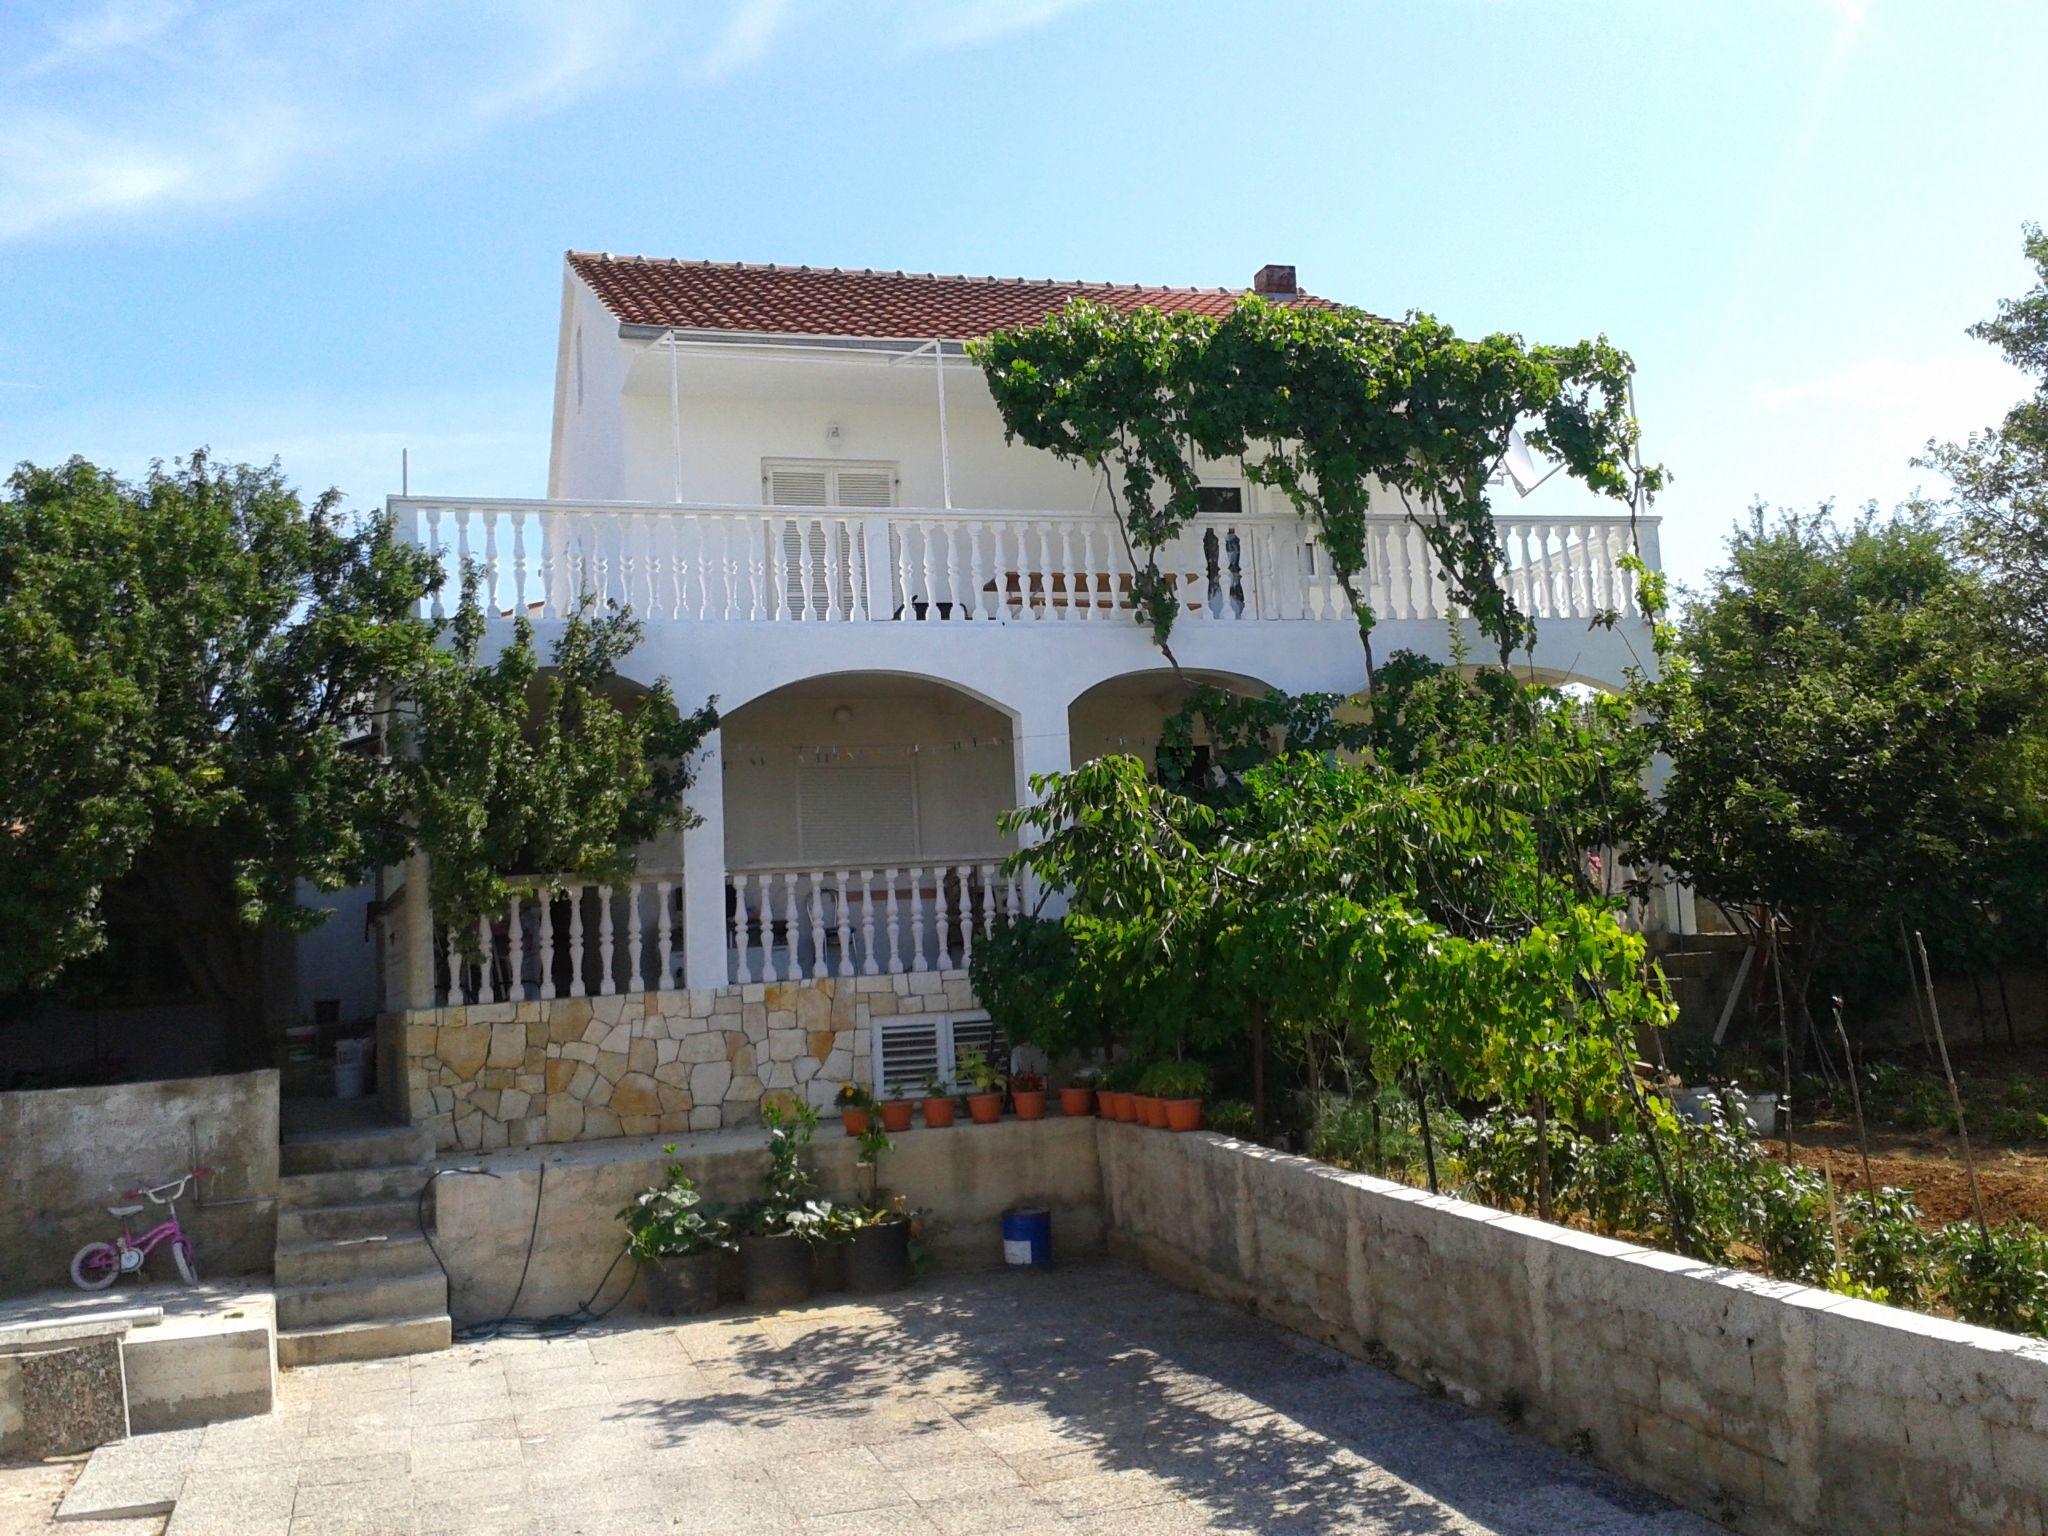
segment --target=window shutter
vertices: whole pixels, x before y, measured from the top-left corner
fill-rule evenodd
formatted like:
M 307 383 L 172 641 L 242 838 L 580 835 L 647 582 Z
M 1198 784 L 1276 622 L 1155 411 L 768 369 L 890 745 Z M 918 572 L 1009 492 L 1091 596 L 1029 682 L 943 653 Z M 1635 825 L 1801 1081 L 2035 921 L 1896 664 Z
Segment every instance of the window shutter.
M 808 618 L 823 618 L 829 611 L 850 618 L 853 609 L 856 551 L 851 529 L 842 521 L 786 519 L 777 521 L 783 575 L 783 612 L 804 614 L 805 573 L 808 569 L 810 595 Z M 827 464 L 770 463 L 763 467 L 769 505 L 777 507 L 806 508 L 881 508 L 893 505 L 894 469 L 888 466 L 845 467 Z
M 927 1075 L 944 1076 L 939 1070 L 942 1022 L 937 1016 L 910 1016 L 879 1021 L 876 1028 L 875 1071 L 874 1089 L 884 1093 L 894 1089 L 907 1095 L 918 1092 Z
M 959 1076 L 959 1063 L 962 1053 L 969 1050 L 977 1050 L 1000 1071 L 1007 1073 L 1009 1062 L 1009 1047 L 998 1028 L 988 1016 L 954 1017 L 950 1022 L 952 1056 L 955 1078 Z
M 823 468 L 779 465 L 768 467 L 766 475 L 769 505 L 792 507 L 825 507 L 829 505 L 829 472 Z
M 893 505 L 894 474 L 885 469 L 840 469 L 835 472 L 834 505 L 851 508 L 886 508 Z
M 801 857 L 807 862 L 833 864 L 896 859 L 918 851 L 915 788 L 912 766 L 905 764 L 856 765 L 820 764 L 800 766 L 798 777 L 798 842 Z

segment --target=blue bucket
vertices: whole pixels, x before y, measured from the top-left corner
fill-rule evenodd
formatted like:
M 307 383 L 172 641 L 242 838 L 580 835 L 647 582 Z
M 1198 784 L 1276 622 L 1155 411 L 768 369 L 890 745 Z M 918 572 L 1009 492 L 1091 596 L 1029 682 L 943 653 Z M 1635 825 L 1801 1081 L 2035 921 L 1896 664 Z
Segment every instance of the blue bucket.
M 1043 1208 L 1026 1208 L 1005 1212 L 1000 1220 L 1005 1262 L 1009 1265 L 1049 1267 L 1052 1262 L 1050 1211 Z

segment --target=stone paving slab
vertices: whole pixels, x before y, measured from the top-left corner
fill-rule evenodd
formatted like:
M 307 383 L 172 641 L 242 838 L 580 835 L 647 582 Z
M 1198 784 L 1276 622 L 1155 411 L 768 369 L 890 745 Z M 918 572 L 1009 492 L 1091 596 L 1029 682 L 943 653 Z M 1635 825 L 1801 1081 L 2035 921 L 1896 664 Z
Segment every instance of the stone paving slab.
M 509 1338 L 406 1360 L 315 1367 L 286 1373 L 274 1415 L 130 1441 L 98 1451 L 63 1503 L 65 1516 L 169 1509 L 166 1536 L 716 1536 L 772 1530 L 812 1536 L 885 1530 L 922 1536 L 1049 1532 L 1141 1536 L 1234 1532 L 1529 1536 L 1704 1536 L 1717 1528 L 1599 1470 L 1288 1333 L 1118 1266 L 962 1277 L 876 1301 L 826 1303 L 764 1317 L 722 1316 L 673 1328 L 636 1324 L 549 1340 Z M 55 1536 L 77 1526 L 28 1525 Z

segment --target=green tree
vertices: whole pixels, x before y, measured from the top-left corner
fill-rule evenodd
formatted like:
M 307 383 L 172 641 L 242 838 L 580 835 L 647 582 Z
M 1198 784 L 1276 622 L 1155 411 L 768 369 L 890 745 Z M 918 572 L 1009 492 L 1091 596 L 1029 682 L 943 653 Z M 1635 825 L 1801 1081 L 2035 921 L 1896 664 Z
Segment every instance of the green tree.
M 167 919 L 191 978 L 226 1014 L 236 1057 L 263 1057 L 262 942 L 265 931 L 306 932 L 327 914 L 298 900 L 301 886 L 336 891 L 423 848 L 431 858 L 437 914 L 458 920 L 502 908 L 502 875 L 531 868 L 577 875 L 615 870 L 631 843 L 682 817 L 689 755 L 714 718 L 708 708 L 682 717 L 665 685 L 623 702 L 615 668 L 638 634 L 625 614 L 585 615 L 567 626 L 543 680 L 524 624 L 498 656 L 482 659 L 483 611 L 473 588 L 446 625 L 422 617 L 423 601 L 443 581 L 439 556 L 397 540 L 387 519 L 346 517 L 334 492 L 304 504 L 276 468 L 219 467 L 201 453 L 132 485 L 83 461 L 15 471 L 0 502 L 0 713 L 0 991 L 51 989 L 103 943 L 109 903 L 119 895 Z
M 1999 609 L 2026 643 L 2038 650 L 2048 648 L 2048 235 L 2036 224 L 2024 230 L 2024 250 L 2037 275 L 2034 287 L 2017 299 L 1999 301 L 1997 316 L 1971 327 L 1970 334 L 1995 346 L 2012 365 L 2038 381 L 2031 395 L 2017 403 L 1999 424 L 1960 443 L 1929 443 L 1921 462 L 1942 472 L 1951 480 L 1966 547 L 1991 578 Z
M 1996 624 L 1984 581 L 1958 559 L 1940 523 L 1923 507 L 1880 518 L 1872 509 L 1844 528 L 1826 512 L 1769 518 L 1760 506 L 1730 540 L 1728 564 L 1684 614 L 1660 680 L 1644 690 L 1659 746 L 1672 760 L 1647 849 L 1702 893 L 1763 932 L 1780 923 L 1796 941 L 1786 969 L 1788 1003 L 1806 1024 L 1812 978 L 1854 945 L 1903 918 L 1916 923 L 1979 897 L 1985 872 L 2009 867 L 2015 848 L 2041 848 L 2041 800 L 2011 793 L 2024 766 L 2017 756 L 2041 720 L 2045 673 L 2040 659 L 2012 649 Z

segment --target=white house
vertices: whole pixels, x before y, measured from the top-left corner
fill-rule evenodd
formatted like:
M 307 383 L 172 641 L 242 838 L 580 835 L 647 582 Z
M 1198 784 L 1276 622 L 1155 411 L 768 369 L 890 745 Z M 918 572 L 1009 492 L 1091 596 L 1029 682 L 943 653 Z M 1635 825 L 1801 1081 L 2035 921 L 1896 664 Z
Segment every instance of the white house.
M 1079 294 L 1111 306 L 1226 313 L 1242 292 L 674 261 L 570 253 L 563 275 L 548 499 L 394 498 L 390 508 L 411 536 L 482 566 L 494 619 L 531 618 L 544 645 L 583 592 L 627 603 L 647 624 L 631 673 L 670 679 L 686 705 L 715 694 L 724 719 L 690 798 L 702 823 L 644 856 L 631 889 L 523 898 L 492 928 L 493 966 L 468 966 L 389 882 L 384 1004 L 405 1035 L 413 1116 L 432 1118 L 443 1141 L 474 1145 L 719 1125 L 779 1087 L 822 1095 L 839 1080 L 943 1068 L 978 1024 L 961 972 L 977 938 L 1031 896 L 1002 875 L 997 814 L 1026 795 L 1028 777 L 1122 749 L 1148 754 L 1174 701 L 1168 668 L 1127 602 L 1129 563 L 1094 478 L 1005 437 L 991 397 L 962 343 L 1002 326 L 1038 321 Z M 1358 634 L 1304 526 L 1285 503 L 1218 465 L 1198 525 L 1167 554 L 1187 607 L 1173 643 L 1185 667 L 1233 687 L 1356 692 L 1363 684 Z M 1536 666 L 1553 678 L 1615 684 L 1649 645 L 1618 557 L 1631 546 L 1627 517 L 1502 518 L 1511 592 L 1537 622 Z M 1449 656 L 1451 616 L 1418 534 L 1390 515 L 1370 532 L 1377 647 Z M 588 1024 L 550 1024 L 539 1061 L 505 1037 L 481 1056 L 506 1077 L 462 1095 L 471 1036 L 440 1050 L 432 1033 L 517 1018 L 519 1003 Z M 1324 303 L 1297 290 L 1293 267 L 1267 266 L 1250 289 L 1280 303 Z M 634 1076 L 673 1092 L 624 1094 L 628 1110 L 595 1115 Z M 631 1056 L 642 1029 L 614 1031 L 645 1013 L 657 1047 Z M 1624 622 L 1589 630 L 1589 618 L 1612 608 Z M 1644 556 L 1656 564 L 1655 525 L 1644 525 Z M 581 1080 L 580 1113 L 556 1104 Z M 714 1023 L 721 1045 L 687 1043 Z

